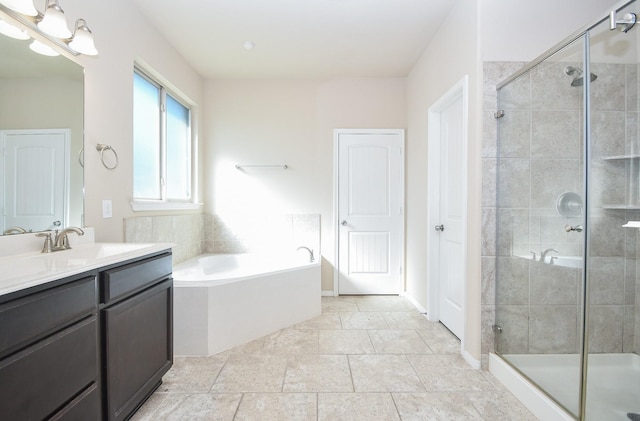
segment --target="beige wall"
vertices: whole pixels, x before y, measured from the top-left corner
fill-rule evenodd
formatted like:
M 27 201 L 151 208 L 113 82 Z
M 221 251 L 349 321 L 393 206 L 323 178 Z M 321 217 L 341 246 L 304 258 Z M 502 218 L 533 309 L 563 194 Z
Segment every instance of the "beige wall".
M 481 70 L 479 66 L 478 27 L 478 5 L 474 0 L 461 0 L 456 5 L 409 75 L 407 82 L 408 110 L 407 185 L 407 202 L 406 271 L 407 293 L 427 309 L 427 235 L 426 216 L 428 211 L 427 196 L 427 157 L 428 109 L 457 82 L 465 76 L 469 76 L 468 201 L 467 261 L 467 298 L 464 347 L 475 360 L 480 360 L 480 193 L 481 166 L 480 162 L 481 130 L 479 107 L 481 88 Z
M 321 215 L 322 273 L 322 291 L 332 291 L 335 244 L 333 217 L 333 130 L 337 128 L 406 128 L 405 78 L 357 78 L 329 80 L 210 80 L 205 83 L 205 147 L 204 152 L 206 189 L 205 194 L 206 211 L 225 216 L 246 214 L 249 219 L 253 214 L 267 213 L 316 213 Z M 233 165 L 238 164 L 266 164 L 283 163 L 289 166 L 288 170 L 257 169 L 240 172 Z
M 507 1 L 499 0 L 481 0 L 481 48 L 483 61 L 531 61 L 564 39 L 607 15 L 610 10 L 624 2 L 616 0 L 538 0 L 534 1 L 524 0 Z
M 202 82 L 200 77 L 171 46 L 145 19 L 129 0 L 113 0 L 106 2 L 88 2 L 81 0 L 65 0 L 64 7 L 68 22 L 73 22 L 79 17 L 85 18 L 93 32 L 100 55 L 96 57 L 80 57 L 76 60 L 85 67 L 85 201 L 86 225 L 94 227 L 97 241 L 123 241 L 123 217 L 145 215 L 139 212 L 134 213 L 129 205 L 132 199 L 132 94 L 134 61 L 139 60 L 148 64 L 195 104 L 201 105 Z M 109 144 L 117 151 L 120 163 L 116 170 L 110 171 L 103 167 L 94 145 L 99 143 Z M 102 199 L 113 200 L 113 218 L 102 219 Z

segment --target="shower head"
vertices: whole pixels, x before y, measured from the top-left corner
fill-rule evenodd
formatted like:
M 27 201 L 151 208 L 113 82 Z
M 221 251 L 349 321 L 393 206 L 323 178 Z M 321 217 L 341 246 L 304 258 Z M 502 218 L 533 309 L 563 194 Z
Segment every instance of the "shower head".
M 578 86 L 582 86 L 584 83 L 584 78 L 582 69 L 572 66 L 567 66 L 564 70 L 565 74 L 570 76 L 575 74 L 575 75 L 571 82 L 571 86 L 577 87 Z M 590 78 L 591 83 L 597 79 L 597 75 L 591 72 Z

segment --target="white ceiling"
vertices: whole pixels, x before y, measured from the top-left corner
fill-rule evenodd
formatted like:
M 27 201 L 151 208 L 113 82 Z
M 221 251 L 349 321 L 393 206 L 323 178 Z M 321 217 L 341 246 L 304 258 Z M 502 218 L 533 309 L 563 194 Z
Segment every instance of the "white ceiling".
M 199 73 L 206 78 L 318 78 L 348 76 L 371 77 L 399 77 L 406 76 L 452 7 L 455 0 L 134 0 L 142 12 L 150 21 Z M 251 52 L 243 48 L 244 41 L 251 41 L 256 45 Z

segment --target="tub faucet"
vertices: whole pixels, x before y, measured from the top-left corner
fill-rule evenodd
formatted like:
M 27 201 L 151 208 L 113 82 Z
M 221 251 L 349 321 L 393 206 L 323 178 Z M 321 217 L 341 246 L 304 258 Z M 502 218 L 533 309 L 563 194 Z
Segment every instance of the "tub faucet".
M 314 254 L 313 250 L 305 246 L 301 246 L 297 248 L 297 251 L 304 249 L 308 251 L 310 256 L 310 262 L 314 262 L 315 261 Z
M 545 260 L 547 253 L 552 252 L 559 253 L 558 249 L 550 248 L 541 252 L 540 258 L 540 262 L 545 262 Z

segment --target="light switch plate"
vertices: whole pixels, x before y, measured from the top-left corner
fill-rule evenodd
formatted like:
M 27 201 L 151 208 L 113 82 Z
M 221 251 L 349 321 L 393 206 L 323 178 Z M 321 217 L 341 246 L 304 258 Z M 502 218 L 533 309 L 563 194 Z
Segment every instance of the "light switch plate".
M 112 201 L 110 200 L 103 200 L 102 202 L 102 206 L 103 218 L 111 218 L 112 216 Z

